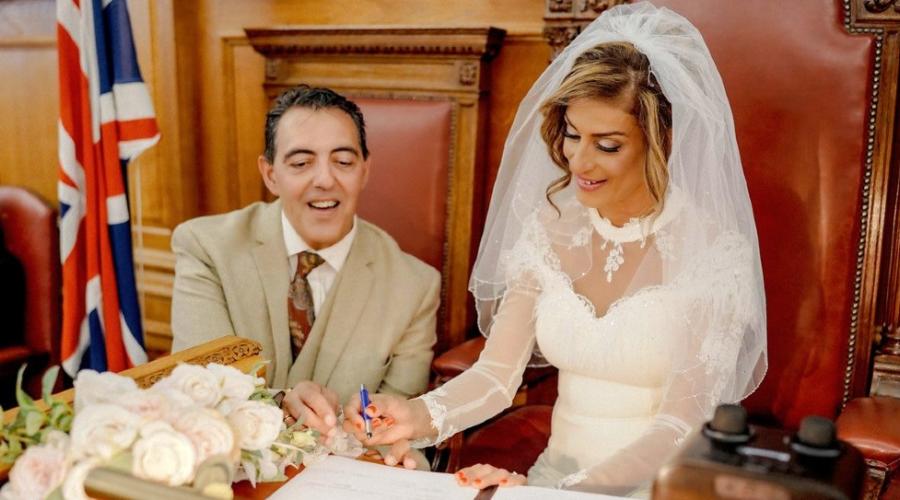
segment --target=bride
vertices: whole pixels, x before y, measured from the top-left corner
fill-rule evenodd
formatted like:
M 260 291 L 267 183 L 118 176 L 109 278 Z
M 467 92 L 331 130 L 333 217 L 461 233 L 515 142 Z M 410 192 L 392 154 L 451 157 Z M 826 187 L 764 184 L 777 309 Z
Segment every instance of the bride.
M 766 370 L 766 328 L 763 285 L 756 231 L 736 141 L 732 116 L 722 81 L 699 32 L 687 20 L 669 10 L 642 3 L 611 8 L 586 28 L 542 75 L 521 104 L 509 136 L 470 286 L 478 304 L 479 326 L 489 339 L 476 365 L 448 383 L 410 402 L 390 395 L 375 395 L 367 411 L 374 419 L 374 435 L 365 444 L 397 443 L 385 459 L 390 465 L 403 458 L 409 446 L 434 444 L 497 414 L 511 405 L 526 365 L 550 363 L 559 369 L 558 397 L 553 410 L 550 443 L 527 474 L 527 484 L 618 494 L 645 494 L 658 468 L 689 432 L 709 418 L 717 404 L 740 401 L 758 386 Z M 458 482 L 478 487 L 521 484 L 526 478 L 485 464 L 458 471 Z M 352 399 L 345 410 L 348 429 L 362 437 L 359 398 Z

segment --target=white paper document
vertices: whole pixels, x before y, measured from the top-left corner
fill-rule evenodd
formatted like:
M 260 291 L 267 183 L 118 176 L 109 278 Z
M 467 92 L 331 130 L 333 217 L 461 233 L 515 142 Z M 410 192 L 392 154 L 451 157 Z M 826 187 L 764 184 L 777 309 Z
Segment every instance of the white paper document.
M 473 500 L 478 492 L 474 489 L 458 486 L 454 475 L 419 471 L 413 471 L 336 456 L 329 456 L 323 461 L 306 468 L 281 487 L 268 498 L 278 500 L 315 499 L 348 500 Z
M 514 486 L 516 487 L 498 488 L 492 497 L 492 500 L 569 500 L 618 500 L 626 497 L 621 497 L 580 492 L 529 486 Z
M 326 499 L 331 500 L 474 500 L 480 491 L 470 487 L 458 486 L 455 476 L 451 474 L 415 471 L 337 456 L 330 456 L 320 462 L 306 468 L 278 489 L 269 499 L 280 500 Z M 491 499 L 496 500 L 610 500 L 622 498 L 610 496 L 526 486 L 496 488 Z

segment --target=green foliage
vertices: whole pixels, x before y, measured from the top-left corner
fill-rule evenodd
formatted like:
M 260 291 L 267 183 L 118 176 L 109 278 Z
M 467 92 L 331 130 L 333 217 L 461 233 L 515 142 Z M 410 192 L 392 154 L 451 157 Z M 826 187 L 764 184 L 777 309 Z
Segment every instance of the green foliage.
M 70 405 L 52 396 L 53 388 L 59 372 L 59 367 L 52 367 L 42 376 L 42 400 L 45 407 L 40 406 L 21 388 L 26 364 L 18 370 L 16 385 L 16 398 L 19 405 L 19 410 L 15 418 L 9 422 L 4 422 L 0 428 L 0 463 L 12 464 L 28 446 L 44 442 L 47 435 L 52 431 L 60 431 L 66 433 L 70 431 L 73 418 L 73 411 Z

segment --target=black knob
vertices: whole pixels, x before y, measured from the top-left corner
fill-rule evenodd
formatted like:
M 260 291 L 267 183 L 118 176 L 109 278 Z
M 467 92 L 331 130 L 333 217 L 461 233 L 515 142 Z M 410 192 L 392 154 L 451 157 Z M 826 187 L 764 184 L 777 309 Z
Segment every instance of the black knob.
M 742 406 L 733 404 L 724 404 L 717 407 L 710 425 L 711 429 L 722 433 L 731 434 L 747 434 L 747 415 L 746 411 Z
M 734 404 L 724 404 L 717 407 L 712 420 L 704 427 L 703 432 L 706 436 L 717 442 L 724 443 L 746 443 L 750 438 L 750 431 L 747 424 L 747 415 L 746 411 L 742 406 Z
M 815 416 L 808 416 L 802 420 L 797 436 L 798 441 L 807 445 L 822 448 L 829 448 L 834 446 L 836 435 L 835 427 L 832 421 L 823 417 Z
M 840 445 L 836 438 L 836 432 L 834 424 L 831 420 L 818 416 L 808 416 L 801 421 L 800 428 L 791 445 L 794 451 L 801 455 L 813 457 L 828 458 L 837 457 L 840 453 Z

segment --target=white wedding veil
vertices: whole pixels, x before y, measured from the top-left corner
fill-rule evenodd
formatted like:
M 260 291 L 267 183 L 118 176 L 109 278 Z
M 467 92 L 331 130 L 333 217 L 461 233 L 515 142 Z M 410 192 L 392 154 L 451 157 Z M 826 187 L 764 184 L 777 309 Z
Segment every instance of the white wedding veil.
M 766 328 L 764 291 L 755 223 L 741 163 L 731 110 L 721 78 L 700 33 L 689 21 L 669 10 L 644 2 L 611 8 L 588 26 L 552 62 L 523 99 L 507 139 L 469 287 L 476 300 L 480 330 L 488 336 L 501 300 L 528 266 L 522 250 L 529 224 L 537 220 L 572 286 L 601 313 L 648 288 L 668 287 L 687 297 L 684 314 L 689 316 L 691 335 L 673 355 L 671 385 L 678 376 L 700 370 L 707 379 L 715 377 L 714 387 L 703 386 L 703 414 L 710 412 L 712 403 L 741 401 L 759 385 L 766 369 Z M 541 135 L 541 106 L 560 85 L 581 53 L 605 42 L 628 41 L 649 59 L 651 73 L 672 107 L 671 151 L 668 160 L 669 179 L 662 212 L 637 224 L 639 236 L 627 237 L 628 228 L 617 228 L 577 202 L 572 184 L 552 196 L 554 207 L 546 200 L 546 188 L 564 173 L 553 163 Z M 635 265 L 625 283 L 616 284 L 612 274 L 618 267 L 616 258 Z M 615 241 L 591 231 L 606 226 Z M 539 279 L 528 285 L 540 290 Z M 609 256 L 618 243 L 618 255 Z M 538 350 L 532 361 L 542 360 Z

